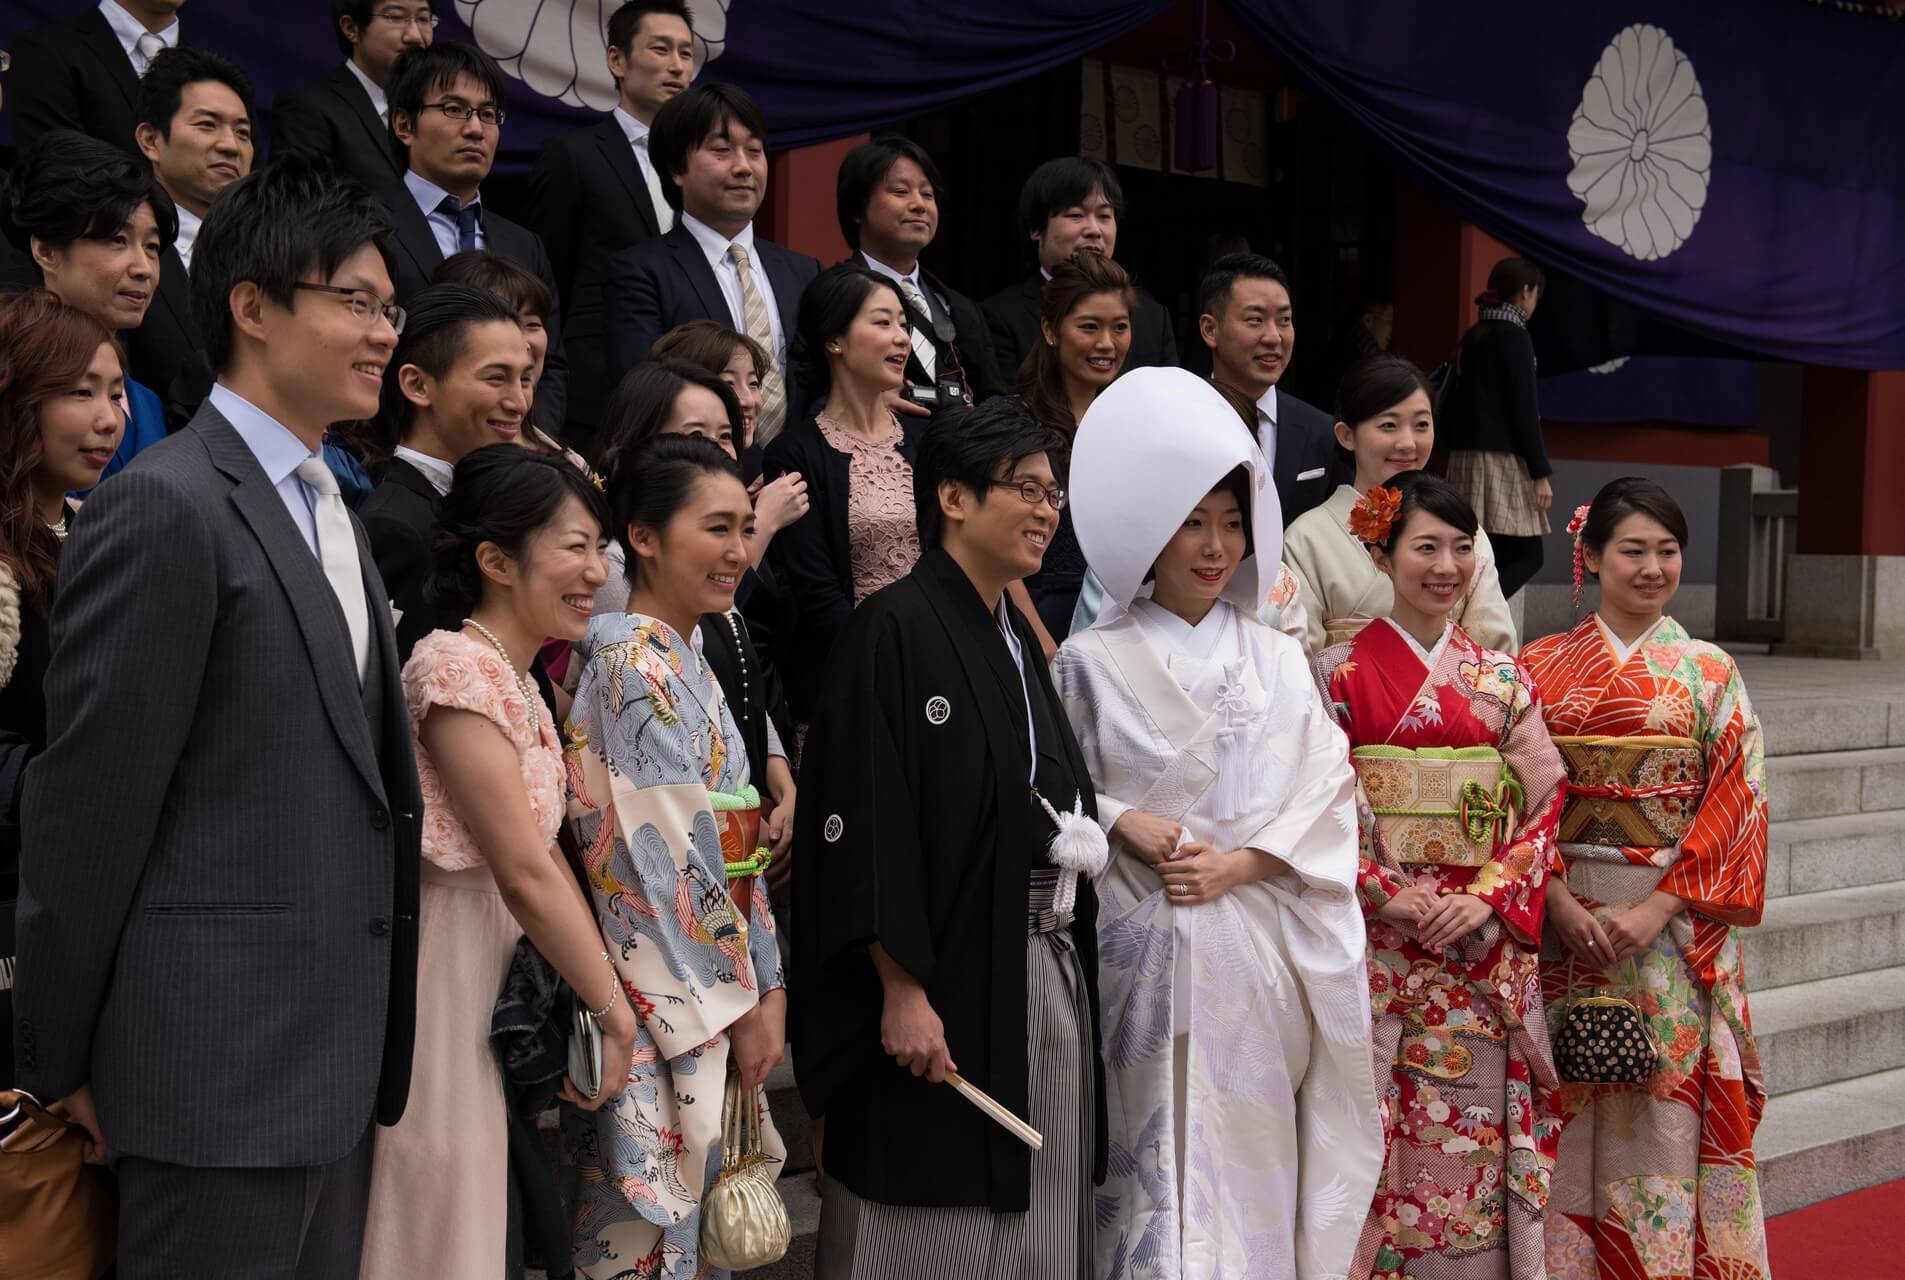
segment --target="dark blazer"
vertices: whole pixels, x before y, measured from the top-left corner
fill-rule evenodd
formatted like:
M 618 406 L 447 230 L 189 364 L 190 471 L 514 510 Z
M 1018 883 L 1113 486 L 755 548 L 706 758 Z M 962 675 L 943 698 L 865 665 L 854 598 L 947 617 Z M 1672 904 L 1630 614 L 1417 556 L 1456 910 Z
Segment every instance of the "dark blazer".
M 1525 460 L 1532 480 L 1551 476 L 1553 468 L 1546 454 L 1536 387 L 1536 355 L 1527 329 L 1509 320 L 1481 320 L 1464 335 L 1457 378 L 1437 419 L 1444 453 L 1459 451 L 1509 452 Z
M 610 388 L 631 368 L 645 361 L 655 342 L 669 330 L 688 320 L 707 319 L 741 330 L 741 318 L 733 314 L 700 245 L 679 220 L 669 232 L 614 254 L 609 260 L 605 297 L 605 355 Z M 818 260 L 757 237 L 754 242 L 758 269 L 766 272 L 786 336 L 791 343 L 801 292 L 821 270 Z M 798 388 L 789 380 L 787 424 L 801 421 L 804 404 Z
M 401 185 L 405 163 L 361 83 L 347 66 L 339 64 L 329 74 L 310 84 L 278 95 L 271 108 L 271 157 L 294 153 L 329 159 L 341 172 L 349 173 L 374 191 L 393 184 Z
M 848 506 L 850 457 L 827 444 L 812 416 L 776 436 L 765 448 L 763 476 L 769 483 L 788 472 L 797 472 L 808 482 L 809 512 L 776 535 L 767 552 L 785 594 L 797 603 L 799 614 L 794 634 L 776 645 L 794 719 L 801 722 L 811 721 L 828 658 L 858 600 L 851 565 Z M 898 448 L 910 466 L 930 419 L 899 415 L 903 438 Z
M 1276 388 L 1277 420 L 1272 470 L 1285 528 L 1303 513 L 1324 503 L 1336 487 L 1337 449 L 1332 415 Z
M 987 299 L 982 306 L 992 329 L 994 352 L 1000 373 L 1007 384 L 1013 384 L 1025 357 L 1042 338 L 1039 320 L 1040 297 L 1045 280 L 1038 271 Z M 1124 369 L 1154 366 L 1174 367 L 1179 364 L 1169 312 L 1142 287 L 1137 289 L 1138 304 L 1132 319 L 1132 339 Z
M 920 271 L 923 294 L 933 314 L 919 317 L 911 306 L 907 308 L 914 327 L 932 335 L 937 321 L 950 320 L 954 330 L 953 355 L 963 372 L 975 403 L 1012 391 L 1010 381 L 1002 375 L 997 364 L 991 327 L 978 303 L 953 290 L 930 272 Z M 909 384 L 928 385 L 931 381 L 916 356 L 909 356 L 906 373 Z M 948 366 L 943 352 L 936 361 L 936 370 L 942 371 Z M 866 264 L 865 253 L 855 253 L 850 260 Z M 936 348 L 946 347 L 933 335 Z
M 139 328 L 125 334 L 131 375 L 158 394 L 165 403 L 168 426 L 175 431 L 190 422 L 213 385 L 213 376 L 203 351 L 203 343 L 191 310 L 189 274 L 175 248 L 169 246 L 163 254 L 156 293 Z
M 657 214 L 629 142 L 616 120 L 610 116 L 587 128 L 548 139 L 531 171 L 529 222 L 547 247 L 565 306 L 564 339 L 570 364 L 568 418 L 585 438 L 592 432 L 615 381 L 610 378 L 603 344 L 605 281 L 612 256 L 659 234 Z
M 357 546 L 371 622 L 369 673 L 360 686 L 343 614 L 321 567 L 250 449 L 210 404 L 184 430 L 155 445 L 85 502 L 62 557 L 46 695 L 50 742 L 26 773 L 16 1008 L 17 1081 L 47 1099 L 90 1082 L 107 1140 L 120 1152 L 179 1165 L 274 1168 L 331 1163 L 360 1143 L 373 1118 L 394 1124 L 407 1100 L 414 1028 L 421 801 L 386 594 L 360 529 Z
M 442 498 L 426 476 L 409 462 L 399 458 L 388 462 L 370 494 L 357 509 L 392 608 L 401 614 L 395 625 L 399 663 L 407 662 L 416 641 L 433 630 L 457 628 L 462 620 L 445 615 L 426 600 L 423 589 L 434 570 L 433 537 Z
M 43 134 L 56 129 L 75 129 L 139 155 L 135 139 L 138 81 L 129 58 L 97 6 L 89 3 L 79 15 L 30 30 L 18 36 L 11 49 L 13 64 L 6 87 L 6 111 L 12 122 L 15 147 L 22 153 Z
M 536 391 L 536 410 L 544 422 L 560 424 L 565 418 L 569 369 L 562 340 L 561 294 L 542 239 L 533 232 L 484 206 L 481 217 L 488 251 L 513 259 L 541 279 L 557 301 L 544 319 L 550 339 L 544 370 Z M 445 259 L 428 222 L 401 178 L 378 192 L 396 227 L 397 297 L 402 304 L 430 284 L 431 275 Z

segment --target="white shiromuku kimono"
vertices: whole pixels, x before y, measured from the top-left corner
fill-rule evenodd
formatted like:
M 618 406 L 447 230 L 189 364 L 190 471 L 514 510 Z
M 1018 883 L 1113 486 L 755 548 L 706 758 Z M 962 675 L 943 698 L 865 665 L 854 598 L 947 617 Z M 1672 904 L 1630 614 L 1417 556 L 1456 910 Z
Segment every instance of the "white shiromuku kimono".
M 1307 650 L 1312 654 L 1352 638 L 1362 623 L 1389 615 L 1393 607 L 1393 588 L 1388 577 L 1377 569 L 1365 546 L 1348 528 L 1349 516 L 1360 495 L 1352 485 L 1342 485 L 1320 506 L 1298 517 L 1283 534 L 1282 560 L 1296 577 L 1308 630 Z M 1495 558 L 1486 533 L 1478 529 L 1475 541 L 1476 569 L 1465 597 L 1458 601 L 1450 617 L 1479 644 L 1512 655 L 1518 648 L 1512 615 L 1500 587 Z
M 1219 394 L 1183 370 L 1136 369 L 1094 401 L 1074 451 L 1071 488 L 1077 533 L 1111 603 L 1097 624 L 1067 640 L 1053 674 L 1093 780 L 1105 829 L 1133 808 L 1182 825 L 1188 839 L 1273 854 L 1281 869 L 1203 906 L 1175 907 L 1154 870 L 1117 840 L 1098 887 L 1100 991 L 1111 1148 L 1108 1178 L 1098 1197 L 1097 1274 L 1101 1280 L 1335 1280 L 1348 1270 L 1384 1158 L 1371 1055 L 1364 927 L 1355 892 L 1358 864 L 1354 785 L 1345 739 L 1325 710 L 1300 643 L 1255 616 L 1278 563 L 1280 517 L 1262 451 Z M 1250 472 L 1252 549 L 1202 622 L 1193 625 L 1143 596 L 1143 579 L 1188 512 L 1236 467 Z M 1174 422 L 1167 446 L 1154 427 Z

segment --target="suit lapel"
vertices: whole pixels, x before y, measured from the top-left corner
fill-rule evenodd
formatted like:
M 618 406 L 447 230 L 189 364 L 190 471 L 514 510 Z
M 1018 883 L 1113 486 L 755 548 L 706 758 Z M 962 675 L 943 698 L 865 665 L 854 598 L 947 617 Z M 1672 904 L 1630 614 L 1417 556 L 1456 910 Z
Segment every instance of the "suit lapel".
M 262 547 L 279 580 L 301 632 L 326 711 L 349 755 L 376 794 L 383 796 L 384 788 L 341 608 L 320 565 L 285 508 L 283 500 L 237 432 L 221 414 L 207 404 L 193 423 L 217 468 L 234 482 L 232 502 Z M 368 568 L 372 564 L 369 548 L 360 530 L 357 537 L 367 599 L 374 610 L 383 597 Z M 372 642 L 381 648 L 388 642 L 373 613 Z M 382 656 L 394 663 L 394 649 Z
M 137 108 L 138 80 L 130 60 L 110 26 L 95 7 L 85 13 L 77 26 L 84 45 L 101 64 L 129 107 Z
M 174 247 L 168 246 L 163 255 L 157 297 L 194 348 L 201 347 L 190 304 L 189 276 L 185 265 Z M 169 389 L 157 388 L 162 393 Z
M 384 157 L 394 178 L 401 182 L 403 168 L 394 154 L 388 129 L 375 110 L 368 95 L 347 66 L 339 66 L 330 77 L 329 88 L 343 103 L 346 110 L 366 132 L 380 155 Z
M 755 245 L 774 295 L 781 322 L 782 333 L 791 337 L 796 331 L 798 303 L 802 292 L 802 283 L 795 278 L 793 256 L 776 244 L 756 238 Z
M 617 121 L 612 117 L 599 124 L 594 132 L 594 141 L 609 169 L 623 185 L 650 237 L 659 234 L 659 223 L 648 188 L 630 144 Z
M 400 179 L 390 190 L 385 202 L 391 212 L 396 228 L 398 246 L 412 261 L 422 279 L 427 282 L 435 269 L 443 260 L 443 255 L 426 218 L 408 189 Z
M 678 225 L 661 238 L 669 247 L 708 316 L 737 329 L 744 327 L 743 319 L 732 314 L 729 304 L 699 244 L 685 227 Z

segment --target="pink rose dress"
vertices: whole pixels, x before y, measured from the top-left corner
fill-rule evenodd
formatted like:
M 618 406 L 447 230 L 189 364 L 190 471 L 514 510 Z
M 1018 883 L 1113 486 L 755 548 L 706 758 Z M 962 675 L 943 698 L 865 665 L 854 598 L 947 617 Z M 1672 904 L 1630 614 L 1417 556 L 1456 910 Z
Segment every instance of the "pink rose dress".
M 414 741 L 424 806 L 415 1051 L 408 1104 L 399 1125 L 377 1133 L 361 1275 L 366 1279 L 503 1275 L 507 1216 L 507 1122 L 501 1077 L 488 1043 L 492 1010 L 522 931 L 509 910 L 475 839 L 452 806 L 430 754 Z M 536 697 L 537 731 L 513 672 L 492 646 L 459 632 L 436 631 L 418 641 L 402 675 L 413 728 L 437 706 L 475 712 L 494 722 L 517 750 L 530 809 L 551 858 L 561 860 L 554 841 L 564 810 L 560 741 L 549 709 Z

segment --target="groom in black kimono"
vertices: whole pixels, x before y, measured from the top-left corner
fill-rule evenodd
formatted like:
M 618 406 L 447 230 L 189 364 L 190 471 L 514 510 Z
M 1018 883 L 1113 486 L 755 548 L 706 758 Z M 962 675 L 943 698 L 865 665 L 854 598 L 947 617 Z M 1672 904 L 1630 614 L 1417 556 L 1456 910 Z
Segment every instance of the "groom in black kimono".
M 922 556 L 908 576 L 862 603 L 835 649 L 804 752 L 792 932 L 801 984 L 792 1008 L 798 1082 L 809 1111 L 826 1119 L 824 1203 L 816 1263 L 820 1280 L 906 1276 L 1072 1280 L 1092 1274 L 1092 1190 L 1106 1172 L 1104 1078 L 1097 1033 L 1096 903 L 1089 879 L 1052 864 L 1053 811 L 1093 813 L 1093 787 L 1032 633 L 1004 589 L 1038 569 L 1063 504 L 1048 454 L 1063 443 L 1015 402 L 998 397 L 962 416 L 944 415 L 922 439 L 913 472 Z M 1044 1135 L 1035 1153 L 944 1082 L 955 1070 Z

